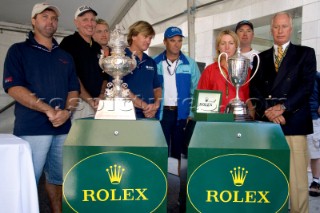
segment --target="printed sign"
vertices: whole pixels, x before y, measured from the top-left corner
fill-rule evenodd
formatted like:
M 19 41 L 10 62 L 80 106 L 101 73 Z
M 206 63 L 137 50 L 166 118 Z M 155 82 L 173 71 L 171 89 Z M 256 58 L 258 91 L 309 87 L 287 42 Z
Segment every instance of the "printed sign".
M 111 151 L 95 154 L 81 160 L 77 163 L 66 173 L 63 188 L 63 195 L 65 201 L 74 212 L 154 212 L 166 200 L 167 188 L 167 182 L 166 175 L 155 163 L 143 156 L 128 152 L 118 151 Z
M 191 173 L 188 181 L 187 188 L 188 198 L 193 208 L 199 212 L 269 212 L 277 212 L 285 210 L 289 195 L 289 183 L 284 172 L 278 166 L 264 158 L 258 156 L 247 154 L 227 154 L 212 158 L 202 164 Z

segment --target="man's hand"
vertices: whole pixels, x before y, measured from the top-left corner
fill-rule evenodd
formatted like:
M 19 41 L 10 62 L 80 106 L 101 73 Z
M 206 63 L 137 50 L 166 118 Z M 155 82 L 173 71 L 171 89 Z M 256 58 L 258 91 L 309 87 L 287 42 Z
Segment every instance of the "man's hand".
M 98 106 L 99 100 L 101 99 L 95 98 L 88 98 L 90 99 L 86 99 L 88 100 L 86 101 L 93 110 L 96 111 Z
M 69 111 L 65 110 L 62 110 L 57 107 L 56 107 L 54 111 L 55 111 L 54 115 L 49 117 L 48 115 L 48 117 L 54 127 L 58 127 L 62 125 L 69 119 L 70 115 Z
M 159 107 L 159 105 L 153 104 L 148 104 L 143 110 L 143 112 L 146 118 L 154 118 L 157 111 Z
M 51 122 L 52 118 L 53 120 L 56 115 L 56 110 L 50 107 L 49 109 L 45 111 L 45 112 L 46 115 Z
M 93 108 L 96 112 L 97 111 L 100 99 L 101 100 L 102 100 L 104 99 L 99 97 L 101 96 L 98 97 L 93 99 L 94 100 L 93 104 L 94 102 Z
M 286 122 L 285 118 L 281 115 L 272 120 L 273 123 L 284 125 L 286 124 Z
M 278 104 L 274 106 L 269 108 L 265 111 L 265 115 L 268 119 L 270 121 L 279 124 L 283 125 L 287 122 L 286 121 L 282 114 L 284 113 L 284 109 L 282 109 L 280 104 Z

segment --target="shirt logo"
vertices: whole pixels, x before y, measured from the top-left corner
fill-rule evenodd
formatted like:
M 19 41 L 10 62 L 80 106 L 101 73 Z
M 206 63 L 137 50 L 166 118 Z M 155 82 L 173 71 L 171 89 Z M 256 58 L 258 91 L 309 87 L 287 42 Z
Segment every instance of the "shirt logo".
M 153 68 L 155 67 L 151 66 L 146 65 L 146 69 L 148 70 L 152 70 L 153 71 L 155 69 Z
M 6 78 L 5 79 L 5 83 L 9 83 L 13 81 L 13 77 L 11 76 Z
M 59 61 L 63 63 L 64 64 L 68 64 L 68 61 L 60 58 Z

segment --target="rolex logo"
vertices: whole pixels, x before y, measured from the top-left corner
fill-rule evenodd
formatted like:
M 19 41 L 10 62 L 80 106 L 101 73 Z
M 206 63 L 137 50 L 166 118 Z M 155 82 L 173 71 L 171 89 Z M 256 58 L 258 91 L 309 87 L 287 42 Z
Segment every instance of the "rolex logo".
M 125 169 L 120 166 L 115 164 L 114 166 L 111 166 L 108 168 L 106 170 L 108 174 L 110 182 L 112 183 L 110 184 L 119 184 L 121 182 L 122 176 L 125 170 Z
M 242 168 L 239 165 L 236 169 L 236 167 L 232 170 L 230 170 L 231 175 L 233 180 L 234 185 L 237 186 L 242 186 L 244 184 L 246 177 L 248 173 L 248 171 L 244 169 L 246 168 Z

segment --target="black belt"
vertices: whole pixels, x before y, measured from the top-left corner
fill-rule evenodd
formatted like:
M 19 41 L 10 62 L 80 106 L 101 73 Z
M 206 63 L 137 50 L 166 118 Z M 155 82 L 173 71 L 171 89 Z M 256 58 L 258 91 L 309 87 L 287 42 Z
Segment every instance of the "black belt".
M 165 106 L 163 107 L 165 110 L 169 110 L 173 111 L 177 110 L 177 106 Z

